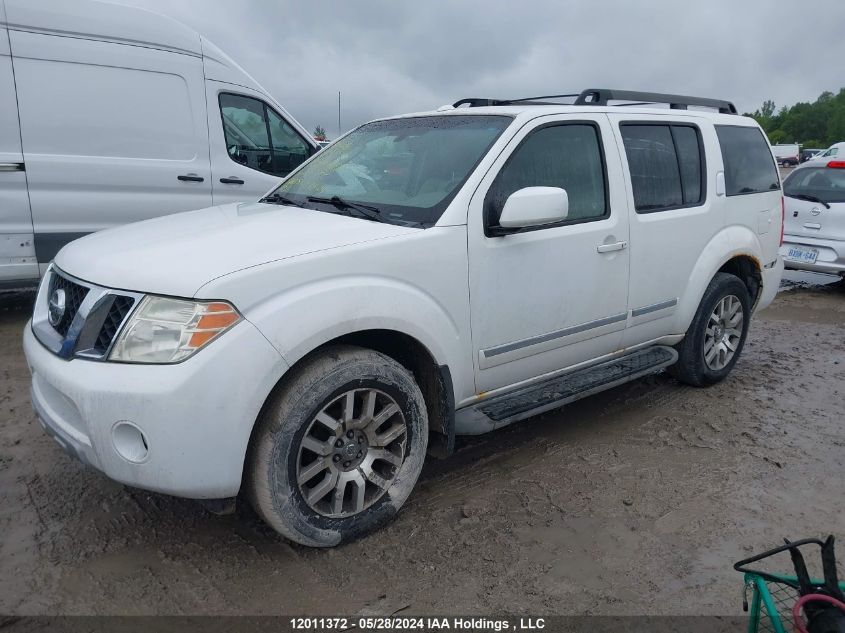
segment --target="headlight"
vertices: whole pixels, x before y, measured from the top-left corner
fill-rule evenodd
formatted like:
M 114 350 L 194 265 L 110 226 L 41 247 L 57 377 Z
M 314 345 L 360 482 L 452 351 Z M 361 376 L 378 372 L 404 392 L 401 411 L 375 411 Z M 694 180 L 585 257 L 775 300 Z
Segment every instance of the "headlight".
M 172 363 L 186 359 L 241 320 L 241 316 L 230 303 L 219 301 L 193 301 L 151 296 L 146 296 L 122 329 L 109 357 L 111 361 L 146 363 Z

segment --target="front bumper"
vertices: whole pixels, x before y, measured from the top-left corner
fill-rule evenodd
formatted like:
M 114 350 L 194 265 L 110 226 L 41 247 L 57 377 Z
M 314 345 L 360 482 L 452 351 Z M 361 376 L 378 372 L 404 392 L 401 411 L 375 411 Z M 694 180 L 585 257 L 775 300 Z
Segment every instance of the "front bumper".
M 785 260 L 785 266 L 790 269 L 845 275 L 845 241 L 824 239 L 794 235 L 785 235 L 780 251 L 781 256 L 787 255 L 789 247 L 798 246 L 817 249 L 819 254 L 814 264 Z
M 247 447 L 253 426 L 265 399 L 287 367 L 280 355 L 250 322 L 244 320 L 206 348 L 182 363 L 170 365 L 121 364 L 80 359 L 64 360 L 46 349 L 35 337 L 28 322 L 24 335 L 24 351 L 32 373 L 32 399 L 35 412 L 44 427 L 68 453 L 126 485 L 189 498 L 209 499 L 235 496 L 239 491 Z

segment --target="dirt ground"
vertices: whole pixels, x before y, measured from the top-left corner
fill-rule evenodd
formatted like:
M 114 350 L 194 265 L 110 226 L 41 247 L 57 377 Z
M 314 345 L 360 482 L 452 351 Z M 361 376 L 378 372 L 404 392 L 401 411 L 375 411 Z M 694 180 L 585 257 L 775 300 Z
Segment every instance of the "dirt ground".
M 31 306 L 31 294 L 19 294 L 0 300 L 0 614 L 386 614 L 408 607 L 403 613 L 450 614 L 741 614 L 741 576 L 730 568 L 734 561 L 792 538 L 839 534 L 841 559 L 845 559 L 845 427 L 842 413 L 845 388 L 845 283 L 823 286 L 787 283 L 771 308 L 755 316 L 743 356 L 728 381 L 707 390 L 684 387 L 660 373 L 487 436 L 463 442 L 456 457 L 428 463 L 420 483 L 396 521 L 370 538 L 333 550 L 313 550 L 292 545 L 272 533 L 246 506 L 230 517 L 214 517 L 192 502 L 125 488 L 76 462 L 43 432 L 30 410 L 27 371 L 19 339 Z

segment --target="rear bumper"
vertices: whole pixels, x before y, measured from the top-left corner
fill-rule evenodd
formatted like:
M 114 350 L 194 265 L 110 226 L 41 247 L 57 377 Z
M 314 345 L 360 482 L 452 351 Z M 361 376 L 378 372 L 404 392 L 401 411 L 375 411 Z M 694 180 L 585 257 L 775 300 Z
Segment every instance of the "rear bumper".
M 188 498 L 224 498 L 238 494 L 251 430 L 267 395 L 287 367 L 281 357 L 251 323 L 244 321 L 192 358 L 175 365 L 146 365 L 60 359 L 37 341 L 28 323 L 24 335 L 24 351 L 32 373 L 31 391 L 33 407 L 43 427 L 65 451 L 113 479 L 127 485 Z
M 822 239 L 796 235 L 785 235 L 783 245 L 780 250 L 781 257 L 786 255 L 790 247 L 799 246 L 818 249 L 817 261 L 813 264 L 786 260 L 784 262 L 786 268 L 791 269 L 834 274 L 845 274 L 845 241 Z
M 784 267 L 784 263 L 782 257 L 778 256 L 776 262 L 771 268 L 763 269 L 761 274 L 762 278 L 762 291 L 754 311 L 764 309 L 770 305 L 774 299 L 779 289 Z

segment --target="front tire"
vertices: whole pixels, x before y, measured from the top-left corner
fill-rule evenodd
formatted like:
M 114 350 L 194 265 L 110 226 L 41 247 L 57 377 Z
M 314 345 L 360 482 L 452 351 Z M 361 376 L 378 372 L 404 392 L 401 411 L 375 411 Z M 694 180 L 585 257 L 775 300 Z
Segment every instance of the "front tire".
M 393 518 L 408 497 L 422 469 L 427 445 L 428 423 L 424 399 L 412 375 L 396 361 L 380 353 L 351 346 L 335 346 L 309 360 L 288 378 L 271 398 L 260 417 L 251 449 L 249 491 L 255 511 L 276 531 L 299 544 L 324 548 L 353 540 L 375 530 Z
M 701 301 L 697 312 L 682 342 L 676 346 L 679 356 L 677 363 L 669 368 L 670 373 L 682 382 L 695 386 L 708 386 L 722 381 L 730 372 L 738 360 L 744 345 L 751 315 L 748 289 L 740 279 L 728 273 L 717 273 L 709 285 Z

